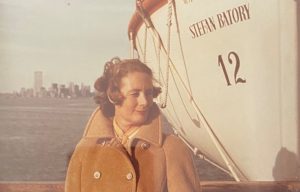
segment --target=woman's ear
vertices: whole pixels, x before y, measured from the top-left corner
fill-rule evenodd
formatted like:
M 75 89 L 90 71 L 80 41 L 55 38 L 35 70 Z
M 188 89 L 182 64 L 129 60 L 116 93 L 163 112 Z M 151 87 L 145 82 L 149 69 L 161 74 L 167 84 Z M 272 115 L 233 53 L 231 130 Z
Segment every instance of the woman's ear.
M 159 97 L 158 96 L 161 92 L 161 88 L 159 87 L 153 87 L 153 98 Z
M 107 93 L 107 97 L 109 101 L 111 104 L 116 105 L 117 102 L 113 101 L 112 98 L 111 98 L 109 93 L 107 91 L 106 95 Z

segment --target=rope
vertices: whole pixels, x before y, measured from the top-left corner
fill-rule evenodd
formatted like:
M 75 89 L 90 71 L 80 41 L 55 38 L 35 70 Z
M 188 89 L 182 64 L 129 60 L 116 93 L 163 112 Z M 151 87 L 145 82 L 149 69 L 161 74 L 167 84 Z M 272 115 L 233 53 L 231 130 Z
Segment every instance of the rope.
M 166 78 L 165 82 L 166 82 L 165 88 L 164 97 L 161 104 L 161 108 L 165 108 L 167 104 L 168 92 L 169 81 L 170 61 L 170 45 L 171 35 L 172 17 L 172 6 L 173 0 L 168 0 L 168 20 L 167 24 L 168 28 L 167 41 L 167 46 L 166 69 L 166 74 L 165 78 Z
M 145 26 L 145 30 L 144 34 L 145 32 L 144 37 L 144 48 L 143 61 L 145 64 L 146 60 L 146 54 L 147 50 L 146 52 L 147 46 L 147 38 L 148 40 L 147 35 L 148 28 L 146 27 Z
M 160 83 L 162 82 L 162 78 L 161 77 L 163 76 L 161 70 L 160 54 L 161 50 L 161 44 L 159 40 L 156 47 L 156 44 L 154 36 L 152 36 L 153 44 L 153 46 L 155 50 L 156 59 L 158 64 L 158 70 L 157 68 L 158 74 L 158 82 Z M 159 94 L 159 96 L 158 103 L 161 104 L 162 102 L 162 94 Z M 160 86 L 166 86 L 161 84 L 160 84 Z
M 193 93 L 192 95 L 192 90 L 189 78 L 189 76 L 187 68 L 186 60 L 184 54 L 183 47 L 182 43 L 180 30 L 178 20 L 176 6 L 176 2 L 174 1 L 173 5 L 174 11 L 174 15 L 176 24 L 176 28 L 180 49 L 181 54 L 183 63 L 184 64 L 185 72 L 187 79 L 189 90 L 192 98 Z
M 172 102 L 171 97 L 169 97 L 169 100 L 173 110 L 173 112 L 177 121 L 178 121 L 179 127 L 183 127 L 179 117 L 175 109 L 173 101 Z
M 133 59 L 134 57 L 134 46 L 133 35 L 131 31 L 130 34 L 130 53 L 129 53 L 131 58 Z
M 216 163 L 212 161 L 207 158 L 206 157 L 204 154 L 197 152 L 199 151 L 198 148 L 194 147 L 187 141 L 186 140 L 183 136 L 182 138 L 182 135 L 178 134 L 176 135 L 188 146 L 191 151 L 193 151 L 194 155 L 195 155 L 206 161 L 214 166 L 218 168 L 232 177 L 233 177 L 232 174 L 233 173 L 231 173 Z
M 139 39 L 137 35 L 136 37 L 138 45 L 139 48 L 142 55 L 144 55 L 144 52 L 141 46 L 140 40 Z M 140 58 L 140 55 L 139 56 Z
M 173 72 L 174 71 L 183 87 L 190 99 L 190 101 L 197 114 L 197 116 L 200 120 L 200 122 L 205 122 L 206 126 L 204 126 L 206 129 L 213 142 L 220 154 L 222 158 L 226 164 L 228 168 L 232 174 L 236 181 L 240 181 L 239 177 L 237 175 L 233 169 L 228 159 L 228 157 L 235 166 L 237 170 L 241 173 L 244 178 L 247 178 L 240 170 L 238 167 L 234 162 L 228 153 L 225 148 L 221 143 L 217 136 L 216 136 L 214 132 L 206 120 L 204 116 L 197 105 L 190 93 L 188 89 L 180 75 L 171 59 L 170 60 L 171 65 L 172 69 L 171 72 Z
M 175 117 L 173 117 L 171 113 L 168 109 L 169 108 L 167 108 L 163 110 L 167 112 L 165 113 L 167 113 L 169 118 L 171 119 L 171 123 L 172 121 L 176 128 L 177 127 L 181 127 L 182 126 L 180 120 L 178 120 L 178 117 L 176 113 L 175 112 Z M 177 119 L 178 122 L 176 122 Z
M 168 63 L 168 65 L 172 71 L 176 74 L 185 91 L 190 99 L 190 101 L 196 112 L 199 118 L 200 117 L 205 122 L 206 126 L 204 126 L 206 129 L 213 142 L 220 154 L 236 181 L 240 181 L 239 177 L 237 175 L 233 169 L 228 159 L 229 158 L 230 160 L 236 168 L 242 175 L 246 180 L 247 178 L 240 170 L 234 162 L 226 150 L 224 146 L 223 146 L 218 138 L 206 120 L 204 116 L 197 105 L 192 96 L 190 90 L 186 85 L 177 69 L 172 61 L 169 56 L 169 52 L 165 49 L 164 45 L 162 44 L 162 48 L 163 52 L 167 55 Z M 144 20 L 145 23 L 149 25 L 149 23 L 151 24 L 153 23 L 150 19 L 145 17 L 142 6 L 139 6 L 137 10 Z M 150 27 L 153 36 L 154 35 L 161 43 L 161 38 L 159 34 L 152 24 L 151 26 Z
M 161 46 L 162 46 L 160 41 L 158 41 L 157 47 L 156 45 L 154 36 L 152 36 L 153 43 L 155 50 L 156 57 L 158 64 L 158 81 L 164 84 L 165 85 L 161 68 L 160 55 L 161 50 Z M 170 96 L 168 94 L 168 98 L 172 107 L 173 111 L 174 115 L 175 113 L 175 118 L 173 117 L 172 116 L 170 112 L 166 109 L 166 110 L 169 115 L 169 117 L 173 119 L 172 121 L 175 123 L 177 123 L 177 126 L 180 127 L 182 127 L 182 124 L 175 109 L 174 105 Z M 159 99 L 159 103 L 162 103 L 162 98 L 160 94 Z M 175 121 L 176 119 L 177 121 L 177 122 Z M 179 126 L 178 125 L 179 123 Z
M 168 98 L 169 82 L 169 77 L 170 69 L 169 65 L 170 57 L 170 45 L 171 47 L 170 40 L 171 35 L 172 15 L 172 5 L 175 9 L 175 3 L 173 0 L 169 0 L 168 5 L 168 20 L 167 24 L 168 28 L 168 37 L 167 44 L 168 42 L 167 49 L 167 60 L 166 64 L 167 68 L 166 75 L 164 84 L 165 90 L 164 94 L 164 98 L 163 99 L 161 95 L 159 98 L 159 101 L 161 108 L 165 108 L 167 103 Z M 161 78 L 162 74 L 161 76 L 160 57 L 161 45 L 162 45 L 161 41 L 158 41 L 158 50 L 156 49 L 154 37 L 153 35 L 153 42 L 157 59 L 158 60 L 159 72 L 159 82 L 161 82 L 160 76 Z M 173 80 L 174 80 L 177 91 L 179 93 L 180 99 L 183 105 L 186 112 L 191 120 L 195 123 L 193 118 L 192 117 L 192 116 L 188 110 L 186 105 L 181 95 L 173 74 L 171 70 Z M 191 95 L 191 87 L 189 81 L 186 64 L 183 52 L 180 36 L 180 34 L 178 35 L 181 46 L 181 54 L 183 58 L 184 62 L 184 65 L 188 81 L 190 92 Z M 196 117 L 200 124 L 195 126 L 200 126 L 201 122 L 197 114 Z M 178 25 L 178 21 L 176 21 L 177 25 L 177 31 L 179 31 Z
M 242 173 L 238 167 L 234 162 L 229 154 L 216 135 L 206 120 L 204 116 L 198 107 L 194 100 L 192 100 L 192 103 L 198 114 L 204 121 L 206 125 L 207 126 L 205 126 L 208 132 L 208 133 L 216 147 L 225 163 L 228 168 L 237 182 L 241 181 L 239 177 L 238 177 L 236 173 L 233 169 L 230 162 L 229 163 L 228 158 L 245 179 L 247 179 L 247 177 Z
M 183 104 L 185 110 L 189 117 L 191 121 L 195 123 L 189 111 L 188 110 L 186 105 L 184 101 L 181 93 L 177 83 L 174 76 L 173 72 L 171 70 L 171 73 L 173 80 L 175 86 L 179 96 L 182 104 Z M 197 116 L 197 120 L 199 121 L 199 128 L 202 127 L 200 126 L 201 122 L 198 116 L 199 115 L 195 115 Z

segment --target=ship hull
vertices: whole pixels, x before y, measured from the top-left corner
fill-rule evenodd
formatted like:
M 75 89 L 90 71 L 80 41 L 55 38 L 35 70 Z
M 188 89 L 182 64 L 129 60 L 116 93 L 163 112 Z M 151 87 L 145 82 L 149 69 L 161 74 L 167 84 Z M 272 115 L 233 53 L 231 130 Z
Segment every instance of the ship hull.
M 191 147 L 195 153 L 199 152 L 241 180 L 299 180 L 299 147 L 299 57 L 298 53 L 299 43 L 299 34 L 297 16 L 299 17 L 299 6 L 295 0 L 267 0 L 263 1 L 257 0 L 231 0 L 216 3 L 209 0 L 187 1 L 176 0 L 172 6 L 168 2 L 144 1 L 139 14 L 134 16 L 129 26 L 129 34 L 139 57 L 152 68 L 163 89 L 162 97 L 157 101 L 166 104 L 166 108 L 162 109 L 168 120 L 176 131 Z M 144 19 L 138 17 L 143 14 L 150 17 L 151 23 L 144 24 Z

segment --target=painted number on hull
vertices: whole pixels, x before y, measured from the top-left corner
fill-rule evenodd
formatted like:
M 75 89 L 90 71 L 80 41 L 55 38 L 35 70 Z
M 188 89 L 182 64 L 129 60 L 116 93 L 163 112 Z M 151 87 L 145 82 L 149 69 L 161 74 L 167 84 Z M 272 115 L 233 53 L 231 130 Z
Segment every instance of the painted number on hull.
M 230 64 L 235 64 L 234 77 L 235 84 L 242 83 L 246 83 L 246 80 L 241 78 L 238 76 L 238 72 L 240 67 L 240 61 L 238 55 L 234 52 L 233 51 L 228 54 L 228 60 Z M 222 55 L 219 55 L 218 58 L 218 63 L 221 67 L 224 73 L 225 79 L 227 83 L 228 86 L 230 86 L 232 85 L 230 81 L 226 67 L 223 60 Z M 234 57 L 234 61 L 233 62 L 232 56 Z

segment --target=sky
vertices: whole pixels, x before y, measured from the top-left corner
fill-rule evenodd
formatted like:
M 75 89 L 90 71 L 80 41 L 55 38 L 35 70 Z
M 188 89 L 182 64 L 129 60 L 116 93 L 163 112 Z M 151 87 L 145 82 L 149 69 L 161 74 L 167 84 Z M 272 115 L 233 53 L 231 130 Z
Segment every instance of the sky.
M 123 58 L 129 58 L 130 46 L 127 34 L 128 23 L 135 9 L 135 0 L 0 0 L 0 93 L 4 93 L 18 91 L 22 88 L 34 88 L 34 71 L 43 71 L 43 86 L 48 89 L 52 83 L 65 84 L 72 82 L 80 85 L 82 83 L 93 86 L 94 81 L 100 76 L 103 71 L 103 67 L 105 62 L 116 56 Z

